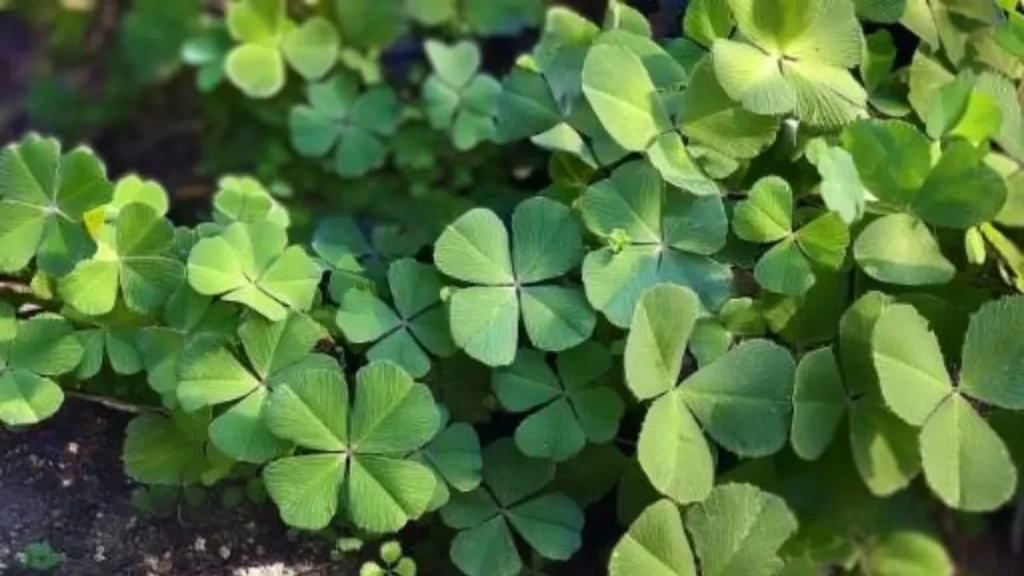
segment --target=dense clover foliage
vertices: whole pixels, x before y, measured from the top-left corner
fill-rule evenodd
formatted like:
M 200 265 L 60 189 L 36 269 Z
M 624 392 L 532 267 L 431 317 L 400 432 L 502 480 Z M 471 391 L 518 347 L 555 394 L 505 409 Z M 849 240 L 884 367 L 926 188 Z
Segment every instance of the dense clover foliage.
M 994 512 L 1018 498 L 1024 439 L 1024 285 L 1024 18 L 1017 0 L 692 0 L 676 37 L 658 38 L 641 12 L 613 1 L 602 24 L 534 0 L 325 0 L 294 8 L 283 0 L 232 0 L 223 17 L 183 24 L 179 42 L 206 99 L 241 102 L 268 121 L 256 133 L 278 157 L 252 151 L 270 187 L 248 176 L 222 176 L 206 221 L 192 226 L 173 224 L 174 204 L 160 184 L 132 174 L 113 182 L 90 148 L 63 149 L 56 139 L 29 134 L 0 153 L 0 268 L 8 288 L 0 302 L 0 422 L 9 427 L 36 424 L 54 415 L 67 395 L 84 392 L 130 399 L 145 407 L 126 429 L 124 471 L 138 483 L 184 487 L 258 476 L 288 526 L 371 535 L 393 534 L 412 522 L 446 526 L 450 562 L 466 576 L 558 573 L 587 543 L 586 520 L 613 507 L 620 526 L 606 567 L 611 576 L 820 574 L 827 568 L 899 576 L 908 564 L 951 575 L 953 566 L 925 512 L 931 501 L 961 512 Z M 514 34 L 536 25 L 541 38 L 507 70 L 493 70 L 474 38 Z M 368 573 L 414 574 L 416 565 L 391 542 Z M 396 73 L 386 58 L 421 42 L 422 61 Z M 152 28 L 156 4 L 138 1 L 130 27 Z M 335 216 L 302 205 L 309 195 L 337 196 Z

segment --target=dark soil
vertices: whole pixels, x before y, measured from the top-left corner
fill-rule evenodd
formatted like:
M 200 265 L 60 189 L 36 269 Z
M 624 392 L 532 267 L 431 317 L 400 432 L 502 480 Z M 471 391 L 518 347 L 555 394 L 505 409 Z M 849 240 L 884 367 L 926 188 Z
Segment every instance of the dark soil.
M 259 506 L 244 503 L 228 508 L 215 500 L 193 509 L 182 503 L 168 518 L 141 514 L 129 501 L 133 486 L 123 474 L 120 453 L 127 416 L 91 404 L 70 400 L 64 410 L 43 424 L 21 432 L 0 431 L 0 573 L 8 576 L 40 574 L 22 567 L 16 555 L 32 543 L 47 543 L 65 557 L 63 564 L 51 573 L 70 576 L 231 575 L 253 576 L 344 575 L 355 574 L 357 569 L 331 562 L 329 544 L 307 538 L 291 539 L 270 504 Z

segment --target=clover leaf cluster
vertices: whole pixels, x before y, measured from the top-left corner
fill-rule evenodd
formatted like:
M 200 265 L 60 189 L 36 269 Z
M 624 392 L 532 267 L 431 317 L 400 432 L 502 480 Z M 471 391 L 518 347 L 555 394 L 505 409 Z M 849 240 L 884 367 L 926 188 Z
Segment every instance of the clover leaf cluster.
M 0 424 L 17 428 L 49 419 L 69 397 L 127 396 L 143 405 L 124 436 L 124 471 L 138 483 L 185 488 L 241 477 L 261 483 L 284 524 L 377 539 L 415 525 L 446 540 L 447 557 L 428 563 L 389 540 L 366 574 L 459 573 L 471 576 L 594 572 L 595 558 L 612 576 L 817 574 L 837 570 L 899 575 L 906 565 L 952 575 L 952 562 L 926 512 L 939 505 L 963 513 L 992 512 L 1012 504 L 1020 489 L 1024 363 L 1024 46 L 1019 2 L 981 0 L 692 0 L 680 17 L 681 35 L 666 34 L 635 7 L 613 0 L 599 22 L 564 7 L 506 0 L 323 0 L 297 8 L 282 0 L 232 0 L 221 20 L 201 25 L 185 51 L 225 132 L 238 131 L 254 174 L 221 169 L 207 209 L 185 210 L 187 191 L 169 189 L 134 173 L 113 180 L 94 151 L 30 133 L 0 153 Z M 540 28 L 538 41 L 513 58 L 495 58 L 481 38 L 516 34 L 528 26 Z M 235 165 L 226 153 L 210 166 Z

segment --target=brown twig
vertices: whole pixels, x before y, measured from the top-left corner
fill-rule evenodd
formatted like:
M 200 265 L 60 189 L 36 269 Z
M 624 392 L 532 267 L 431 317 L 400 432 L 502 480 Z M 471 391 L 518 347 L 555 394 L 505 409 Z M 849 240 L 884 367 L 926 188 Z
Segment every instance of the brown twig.
M 65 397 L 101 405 L 109 409 L 129 414 L 138 415 L 148 413 L 155 413 L 164 412 L 161 408 L 138 405 L 125 402 L 114 399 L 96 395 L 74 391 L 69 391 L 65 390 Z

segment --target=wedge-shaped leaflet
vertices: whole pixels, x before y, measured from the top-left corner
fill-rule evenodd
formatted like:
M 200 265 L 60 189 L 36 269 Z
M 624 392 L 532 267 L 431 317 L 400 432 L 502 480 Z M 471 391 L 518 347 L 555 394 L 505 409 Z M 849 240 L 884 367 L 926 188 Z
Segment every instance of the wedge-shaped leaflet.
M 558 374 L 549 367 L 543 355 L 533 350 L 524 349 L 519 351 L 513 364 L 493 371 L 492 382 L 497 399 L 510 412 L 533 412 L 521 422 L 515 433 L 515 442 L 521 453 L 531 457 L 565 461 L 580 452 L 588 442 L 599 444 L 610 441 L 615 436 L 625 405 L 612 388 L 602 385 L 601 378 L 611 369 L 611 357 L 605 348 L 593 342 L 586 342 L 579 346 L 559 354 L 557 360 Z
M 607 241 L 610 246 L 589 253 L 583 263 L 582 274 L 588 301 L 614 324 L 621 327 L 628 327 L 641 292 L 659 283 L 670 283 L 690 288 L 699 295 L 702 307 L 715 311 L 732 293 L 733 276 L 729 267 L 709 258 L 725 246 L 728 225 L 722 200 L 717 196 L 696 196 L 666 187 L 658 172 L 644 162 L 631 162 L 616 169 L 611 176 L 590 186 L 579 201 L 584 223 L 592 233 Z
M 292 108 L 289 114 L 289 128 L 293 145 L 300 154 L 317 159 L 333 153 L 332 166 L 338 174 L 347 177 L 358 177 L 382 166 L 388 156 L 387 139 L 395 133 L 401 120 L 401 106 L 393 90 L 385 85 L 378 85 L 360 93 L 357 81 L 352 76 L 341 73 L 307 87 L 308 104 L 301 104 Z
M 793 413 L 791 433 L 791 441 L 795 452 L 802 458 L 809 460 L 818 459 L 831 442 L 846 410 L 847 399 L 838 366 L 831 349 L 823 348 L 809 353 L 802 358 L 797 366 L 793 404 Z
M 452 492 L 463 493 L 476 489 L 482 481 L 482 472 L 483 464 L 479 436 L 471 425 L 463 423 L 451 423 L 418 453 L 418 459 L 433 470 L 437 479 L 436 489 L 427 511 L 435 511 L 449 502 Z
M 228 53 L 224 63 L 226 74 L 233 84 L 252 98 L 269 98 L 280 92 L 286 81 L 286 62 L 298 73 L 308 79 L 314 79 L 326 73 L 337 61 L 340 45 L 338 32 L 329 21 L 321 17 L 311 17 L 299 26 L 288 18 L 285 0 L 237 0 L 228 6 L 227 25 L 233 39 L 240 43 Z
M 393 307 L 368 291 L 348 290 L 342 297 L 335 321 L 350 343 L 373 343 L 366 353 L 369 360 L 389 360 L 401 366 L 415 378 L 422 377 L 430 370 L 431 360 L 428 352 L 438 356 L 449 356 L 457 351 L 451 339 L 447 315 L 441 301 L 442 286 L 434 268 L 409 259 L 392 262 L 388 272 L 388 281 L 392 297 Z
M 134 480 L 153 485 L 182 486 L 197 483 L 211 464 L 207 454 L 207 440 L 206 431 L 211 415 L 209 410 L 202 410 L 190 415 L 177 410 L 169 416 L 159 414 L 143 414 L 133 419 L 127 427 L 124 445 L 124 463 L 125 473 Z
M 851 1 L 843 0 L 728 0 L 742 40 L 716 38 L 712 46 L 712 56 L 716 74 L 722 86 L 732 99 L 741 102 L 746 109 L 757 114 L 774 115 L 793 113 L 800 119 L 816 126 L 833 127 L 845 125 L 866 114 L 867 94 L 848 70 L 860 63 L 864 38 Z
M 924 222 L 909 214 L 897 213 L 881 217 L 864 228 L 854 243 L 854 255 L 859 265 L 869 276 L 888 283 L 914 286 L 948 283 L 956 273 L 955 267 L 942 253 L 938 244 Z
M 263 415 L 270 392 L 275 388 L 302 377 L 307 372 L 338 368 L 331 358 L 309 352 L 322 336 L 322 328 L 306 315 L 294 314 L 282 321 L 274 323 L 256 315 L 250 316 L 237 330 L 249 369 L 225 346 L 216 340 L 207 338 L 194 341 L 182 353 L 178 363 L 177 400 L 184 411 L 192 412 L 207 406 L 215 406 L 231 402 L 231 406 L 212 421 L 209 428 L 210 439 L 221 452 L 237 460 L 256 463 L 266 462 L 283 451 L 287 445 L 268 429 Z
M 570 210 L 563 205 L 542 196 L 522 202 L 513 212 L 511 245 L 505 226 L 495 213 L 485 209 L 475 209 L 468 212 L 447 227 L 435 244 L 434 258 L 437 268 L 446 275 L 472 285 L 454 292 L 449 303 L 449 317 L 454 343 L 470 356 L 490 366 L 504 366 L 513 362 L 518 344 L 518 328 L 520 315 L 533 346 L 546 351 L 562 351 L 580 344 L 591 335 L 596 319 L 580 288 L 550 283 L 577 267 L 583 253 L 583 244 L 579 228 Z
M 780 241 L 759 259 L 754 269 L 755 278 L 762 287 L 770 291 L 791 296 L 801 296 L 814 285 L 816 279 L 811 263 L 836 270 L 842 267 L 850 241 L 849 231 L 839 215 L 830 212 L 818 217 L 794 232 L 794 202 L 792 189 L 786 181 L 778 177 L 770 176 L 757 180 L 747 198 L 736 205 L 733 220 L 733 230 L 739 238 L 750 242 L 765 243 Z
M 910 305 L 891 305 L 879 317 L 872 335 L 874 362 L 887 404 L 906 422 L 920 429 L 921 460 L 927 482 L 935 494 L 948 506 L 965 511 L 979 512 L 997 509 L 1011 498 L 1017 487 L 1017 473 L 1006 446 L 1000 437 L 976 411 L 968 399 L 976 394 L 1000 407 L 1017 409 L 1013 394 L 1005 394 L 1006 387 L 1013 383 L 1012 367 L 1021 360 L 1012 342 L 997 344 L 986 339 L 992 337 L 1006 337 L 1022 306 L 1020 297 L 989 302 L 971 318 L 962 358 L 965 367 L 959 387 L 953 388 L 937 339 L 924 318 Z
M 678 506 L 669 500 L 661 500 L 646 508 L 643 512 L 631 525 L 612 551 L 609 567 L 609 576 L 629 576 L 640 574 L 651 576 L 696 576 L 697 572 L 693 556 Z
M 188 280 L 193 289 L 204 295 L 221 296 L 223 300 L 237 302 L 245 305 L 272 321 L 283 320 L 288 314 L 288 310 L 307 311 L 311 306 L 321 275 L 320 269 L 300 246 L 287 246 L 287 232 L 266 220 L 253 224 L 234 223 L 230 225 L 218 235 L 200 240 L 191 250 L 188 260 Z
M 120 301 L 111 312 L 103 316 L 87 316 L 68 306 L 64 311 L 65 317 L 71 321 L 90 326 L 76 332 L 83 349 L 82 359 L 75 372 L 75 376 L 80 379 L 88 379 L 98 375 L 105 362 L 116 373 L 122 375 L 131 375 L 139 373 L 144 367 L 136 341 L 139 329 L 150 321 L 150 316 L 131 311 Z
M 107 178 L 105 167 L 89 148 L 80 147 L 62 155 L 59 141 L 30 134 L 17 143 L 9 145 L 0 152 L 0 272 L 18 272 L 34 260 L 38 269 L 53 277 L 59 277 L 69 273 L 77 262 L 92 255 L 96 248 L 82 222 L 86 213 L 105 204 L 111 199 L 113 187 Z
M 495 124 L 494 113 L 503 88 L 494 78 L 480 72 L 481 58 L 479 47 L 474 43 L 465 41 L 450 45 L 434 40 L 428 40 L 424 46 L 428 58 L 434 71 L 423 84 L 422 93 L 428 119 L 435 129 L 447 130 L 455 147 L 460 150 L 470 150 L 481 142 L 493 140 L 495 136 Z
M 520 454 L 510 439 L 501 439 L 484 448 L 483 485 L 472 492 L 454 495 L 448 505 L 441 509 L 441 517 L 446 525 L 459 531 L 452 542 L 450 556 L 454 564 L 468 576 L 516 576 L 523 567 L 514 535 L 518 535 L 540 556 L 553 560 L 567 560 L 580 548 L 584 516 L 578 505 L 565 495 L 553 492 L 540 492 L 554 479 L 554 465 L 547 461 L 528 458 Z
M 0 423 L 9 426 L 21 426 L 35 424 L 52 416 L 63 404 L 64 394 L 60 386 L 49 377 L 73 371 L 78 364 L 82 355 L 82 349 L 69 322 L 55 315 L 44 314 L 19 322 L 12 307 L 4 302 L 0 302 Z
M 641 59 L 626 47 L 613 44 L 599 44 L 590 49 L 587 53 L 582 72 L 583 92 L 601 123 L 618 144 L 628 151 L 645 151 L 657 136 L 671 129 L 668 114 L 657 94 L 656 89 Z
M 784 564 L 778 555 L 780 547 L 797 531 L 797 520 L 782 498 L 747 484 L 725 484 L 715 488 L 707 499 L 695 505 L 686 512 L 686 527 L 692 537 L 694 548 L 701 565 L 701 574 L 705 576 L 769 576 L 777 572 Z
M 58 282 L 58 292 L 67 303 L 86 315 L 99 316 L 111 313 L 120 295 L 127 307 L 136 312 L 149 312 L 160 307 L 184 283 L 186 266 L 170 253 L 174 238 L 173 226 L 148 205 L 133 203 L 120 209 L 114 224 L 102 226 L 96 233 L 97 251 L 93 257 L 78 263 L 74 269 Z
M 242 176 L 225 176 L 217 181 L 218 189 L 213 198 L 213 218 L 215 222 L 225 227 L 237 222 L 251 224 L 266 221 L 286 230 L 290 225 L 290 218 L 284 206 L 255 178 Z
M 409 458 L 410 454 L 428 443 L 439 430 L 439 414 L 429 389 L 415 381 L 397 365 L 389 362 L 374 362 L 358 371 L 351 401 L 348 385 L 338 370 L 308 370 L 273 391 L 266 413 L 267 425 L 278 437 L 293 442 L 307 452 L 273 461 L 263 469 L 263 477 L 268 493 L 277 506 L 284 521 L 294 527 L 313 530 L 325 528 L 339 511 L 358 527 L 371 533 L 395 532 L 426 511 L 438 481 L 431 469 Z

